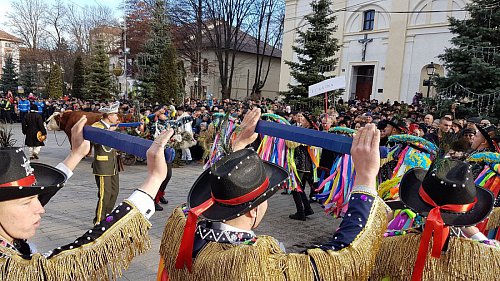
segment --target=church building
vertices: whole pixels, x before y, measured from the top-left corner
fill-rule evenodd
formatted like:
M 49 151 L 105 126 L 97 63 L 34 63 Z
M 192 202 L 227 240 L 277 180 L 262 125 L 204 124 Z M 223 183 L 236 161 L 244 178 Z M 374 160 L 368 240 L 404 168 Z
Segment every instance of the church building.
M 332 0 L 331 10 L 337 18 L 336 23 L 338 27 L 336 34 L 341 48 L 337 54 L 339 61 L 331 75 L 346 77 L 346 88 L 343 96 L 344 100 L 356 98 L 411 102 L 416 92 L 421 92 L 426 96 L 429 87 L 424 86 L 424 81 L 429 79 L 427 67 L 432 63 L 436 75 L 445 76 L 445 71 L 438 57 L 447 47 L 451 47 L 450 39 L 454 36 L 449 30 L 448 17 L 464 19 L 468 16 L 464 10 L 467 0 Z M 311 13 L 310 0 L 286 0 L 285 20 L 280 82 L 279 91 L 288 91 L 287 83 L 293 84 L 294 80 L 290 75 L 290 68 L 283 62 L 287 60 L 297 60 L 297 56 L 290 47 L 296 43 L 297 30 L 306 30 L 308 26 L 304 16 Z M 435 95 L 434 87 L 430 87 L 430 96 Z

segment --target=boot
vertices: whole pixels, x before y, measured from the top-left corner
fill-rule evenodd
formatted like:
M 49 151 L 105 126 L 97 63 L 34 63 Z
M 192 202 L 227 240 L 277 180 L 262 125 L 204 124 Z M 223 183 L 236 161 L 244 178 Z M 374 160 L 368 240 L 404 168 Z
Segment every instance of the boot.
M 163 211 L 163 207 L 162 207 L 157 203 L 155 203 L 155 211 Z
M 314 212 L 312 208 L 310 209 L 306 209 L 304 212 L 305 216 L 309 216 L 314 214 Z
M 39 159 L 39 157 L 37 153 L 33 153 L 33 156 L 35 159 Z
M 297 220 L 304 221 L 306 220 L 306 216 L 303 214 L 297 212 L 297 213 L 290 215 L 289 216 L 290 220 L 291 219 Z
M 166 200 L 162 195 L 159 199 L 159 201 L 163 204 L 168 204 L 168 200 Z

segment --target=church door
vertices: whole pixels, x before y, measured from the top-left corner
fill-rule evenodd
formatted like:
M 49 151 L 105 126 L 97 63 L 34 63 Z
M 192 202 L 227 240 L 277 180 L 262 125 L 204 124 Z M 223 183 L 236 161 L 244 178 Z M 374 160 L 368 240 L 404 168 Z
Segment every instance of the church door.
M 372 92 L 373 81 L 374 71 L 374 65 L 367 65 L 365 66 L 358 66 L 355 72 L 356 86 L 356 90 L 355 95 L 358 100 L 369 100 Z

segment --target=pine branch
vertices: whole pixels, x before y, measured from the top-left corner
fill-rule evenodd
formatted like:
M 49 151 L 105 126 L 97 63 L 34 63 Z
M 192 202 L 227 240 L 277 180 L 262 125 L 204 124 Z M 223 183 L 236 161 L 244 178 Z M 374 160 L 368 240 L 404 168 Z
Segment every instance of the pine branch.
M 18 140 L 13 139 L 12 136 L 13 138 L 12 128 L 6 124 L 1 124 L 0 127 L 0 148 L 2 148 L 13 147 L 17 141 Z

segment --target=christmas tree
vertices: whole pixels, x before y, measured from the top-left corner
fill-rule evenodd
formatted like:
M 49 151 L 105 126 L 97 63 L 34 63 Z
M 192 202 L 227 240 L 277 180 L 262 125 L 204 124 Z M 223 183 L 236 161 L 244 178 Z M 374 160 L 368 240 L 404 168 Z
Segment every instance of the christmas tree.
M 31 93 L 36 93 L 37 88 L 36 81 L 36 66 L 33 64 L 28 64 L 26 65 L 25 65 L 22 72 L 21 73 L 21 79 L 22 85 L 24 89 L 25 95 L 27 95 Z
M 83 97 L 85 82 L 84 76 L 85 74 L 84 67 L 81 56 L 78 56 L 75 61 L 74 66 L 73 80 L 72 89 L 72 96 L 76 98 L 81 98 Z
M 105 51 L 104 45 L 100 42 L 96 42 L 98 43 L 93 47 L 93 53 L 90 64 L 89 71 L 85 78 L 86 80 L 86 89 L 85 98 L 89 99 L 100 100 L 108 100 L 112 98 L 112 89 L 111 74 L 109 68 L 109 59 Z
M 177 100 L 180 89 L 178 81 L 176 68 L 177 60 L 171 40 L 166 12 L 165 1 L 157 0 L 154 3 L 154 7 L 152 12 L 151 29 L 148 35 L 148 39 L 144 45 L 144 52 L 137 54 L 137 60 L 139 71 L 138 77 L 141 83 L 143 98 L 151 101 L 166 102 L 172 99 Z
M 295 42 L 298 43 L 291 48 L 297 55 L 298 62 L 286 61 L 285 63 L 290 66 L 291 71 L 291 75 L 297 83 L 295 84 L 288 84 L 289 90 L 286 94 L 286 100 L 300 100 L 304 102 L 304 98 L 308 97 L 308 87 L 314 84 L 333 77 L 330 73 L 336 69 L 337 59 L 333 57 L 339 49 L 338 40 L 332 36 L 338 27 L 334 25 L 336 18 L 330 8 L 331 2 L 328 0 L 319 0 L 311 2 L 312 13 L 305 17 L 308 27 L 305 31 L 297 30 L 298 37 Z
M 48 94 L 49 98 L 58 99 L 56 98 L 61 98 L 63 95 L 63 86 L 62 75 L 62 71 L 59 65 L 55 63 L 54 63 L 51 68 L 50 75 L 49 73 L 48 85 L 47 90 L 48 88 Z
M 449 100 L 467 102 L 467 106 L 459 106 L 459 110 L 463 111 L 460 117 L 464 117 L 482 114 L 491 116 L 495 111 L 493 105 L 495 103 L 494 96 L 500 97 L 500 82 L 498 78 L 500 74 L 500 7 L 497 0 L 473 0 L 465 6 L 469 14 L 464 20 L 450 17 L 450 30 L 455 36 L 451 41 L 452 47 L 445 49 L 445 53 L 439 56 L 448 72 L 446 77 L 437 80 L 437 87 L 442 91 L 457 83 L 474 93 L 474 95 L 467 91 L 456 91 L 454 97 Z M 448 108 L 452 106 L 445 103 L 444 107 Z
M 0 87 L 5 94 L 9 89 L 13 92 L 17 92 L 18 82 L 18 75 L 16 72 L 16 66 L 13 60 L 12 56 L 7 56 L 5 60 L 5 64 L 3 68 L 2 69 L 2 76 L 0 80 Z

